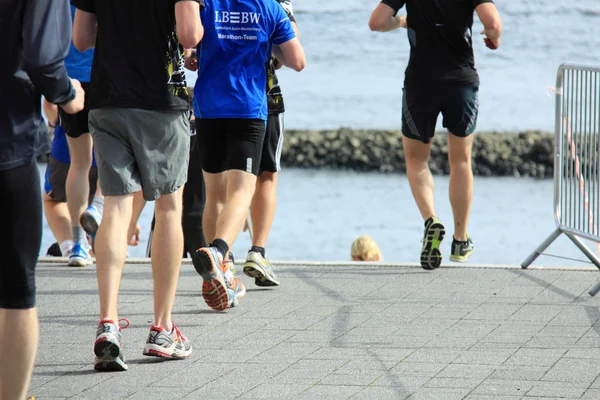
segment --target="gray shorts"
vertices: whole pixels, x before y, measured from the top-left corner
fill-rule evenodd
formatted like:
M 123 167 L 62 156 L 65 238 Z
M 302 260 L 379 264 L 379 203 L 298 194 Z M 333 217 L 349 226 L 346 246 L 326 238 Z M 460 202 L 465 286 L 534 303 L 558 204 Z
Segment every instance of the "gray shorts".
M 102 108 L 89 111 L 89 126 L 93 138 L 100 185 L 104 196 L 116 196 L 134 193 L 142 189 L 144 199 L 150 201 L 155 200 L 162 195 L 173 193 L 186 183 L 190 144 L 188 111 L 160 111 L 126 108 Z

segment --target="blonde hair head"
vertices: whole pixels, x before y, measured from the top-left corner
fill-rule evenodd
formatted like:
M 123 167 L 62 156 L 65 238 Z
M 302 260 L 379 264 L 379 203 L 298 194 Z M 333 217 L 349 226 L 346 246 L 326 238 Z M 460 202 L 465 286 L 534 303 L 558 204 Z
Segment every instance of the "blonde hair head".
M 351 256 L 354 261 L 380 261 L 382 257 L 381 256 L 378 246 L 374 240 L 370 236 L 364 235 L 355 239 L 352 244 L 351 249 Z

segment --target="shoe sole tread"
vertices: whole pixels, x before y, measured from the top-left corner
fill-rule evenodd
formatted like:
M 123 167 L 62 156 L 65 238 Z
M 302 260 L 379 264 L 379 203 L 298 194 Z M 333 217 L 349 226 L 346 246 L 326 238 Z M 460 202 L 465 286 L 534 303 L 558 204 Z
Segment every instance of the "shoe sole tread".
M 435 222 L 429 226 L 425 235 L 425 242 L 422 249 L 420 259 L 422 268 L 428 270 L 436 269 L 441 265 L 442 257 L 439 248 L 445 236 L 445 229 L 444 225 L 438 222 Z

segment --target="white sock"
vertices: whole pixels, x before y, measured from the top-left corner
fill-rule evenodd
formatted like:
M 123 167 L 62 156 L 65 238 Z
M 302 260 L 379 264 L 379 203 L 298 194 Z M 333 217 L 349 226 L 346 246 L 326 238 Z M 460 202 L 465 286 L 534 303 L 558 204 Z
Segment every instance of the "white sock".
M 63 256 L 67 256 L 68 254 L 71 250 L 74 244 L 75 243 L 71 240 L 63 240 L 65 241 L 61 242 L 59 246 L 61 250 L 61 252 Z

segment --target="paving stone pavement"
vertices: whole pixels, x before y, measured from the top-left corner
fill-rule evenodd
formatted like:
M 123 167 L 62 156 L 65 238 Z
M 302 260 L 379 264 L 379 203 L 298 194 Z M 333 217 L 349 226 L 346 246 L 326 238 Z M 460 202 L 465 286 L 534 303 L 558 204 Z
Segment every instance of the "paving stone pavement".
M 275 289 L 260 289 L 246 276 L 241 277 L 249 292 L 238 307 L 221 313 L 208 309 L 200 293 L 202 280 L 189 264 L 183 264 L 173 318 L 195 347 L 191 357 L 182 361 L 166 361 L 142 356 L 142 350 L 153 318 L 151 266 L 131 263 L 125 266 L 120 299 L 120 317 L 128 318 L 132 325 L 123 334 L 128 372 L 98 373 L 92 370 L 92 348 L 98 317 L 98 305 L 95 266 L 75 270 L 55 263 L 40 263 L 38 271 L 38 307 L 41 325 L 41 339 L 30 391 L 38 400 L 51 399 L 350 399 L 470 400 L 559 399 L 600 400 L 600 296 L 590 297 L 587 292 L 600 278 L 598 271 L 502 268 L 443 267 L 433 272 L 414 267 L 303 265 L 287 265 L 277 268 L 283 285 Z

